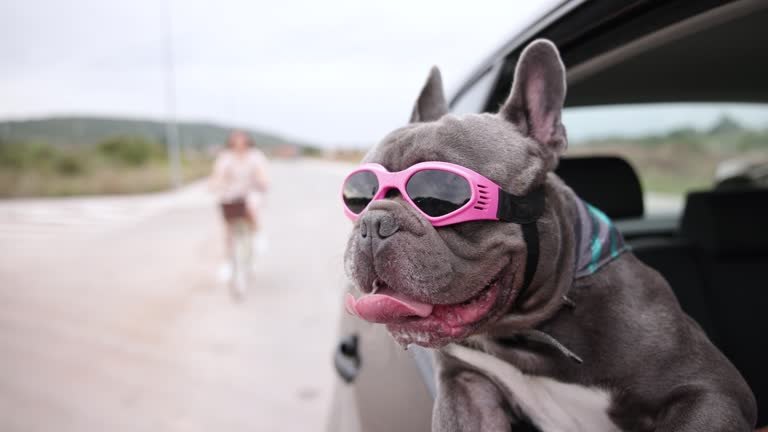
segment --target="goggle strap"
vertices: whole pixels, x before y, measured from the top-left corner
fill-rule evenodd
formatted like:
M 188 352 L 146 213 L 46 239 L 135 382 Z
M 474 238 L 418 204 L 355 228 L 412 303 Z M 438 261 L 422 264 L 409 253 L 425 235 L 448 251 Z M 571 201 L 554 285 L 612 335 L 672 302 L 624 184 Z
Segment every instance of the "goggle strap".
M 500 189 L 498 195 L 498 202 L 497 217 L 499 221 L 510 222 L 520 224 L 527 224 L 534 223 L 543 213 L 545 205 L 545 196 L 543 187 L 539 187 L 522 196 L 517 196 Z
M 527 252 L 526 263 L 524 273 L 524 280 L 518 296 L 523 295 L 532 282 L 536 271 L 539 259 L 539 236 L 537 224 L 534 222 L 521 225 L 524 240 L 526 244 Z
M 540 186 L 523 196 L 517 196 L 500 189 L 498 203 L 497 218 L 502 221 L 520 224 L 522 229 L 523 238 L 526 244 L 527 254 L 523 283 L 519 295 L 523 294 L 529 287 L 533 280 L 538 265 L 540 249 L 538 228 L 536 222 L 543 213 L 545 205 L 545 198 L 544 187 Z

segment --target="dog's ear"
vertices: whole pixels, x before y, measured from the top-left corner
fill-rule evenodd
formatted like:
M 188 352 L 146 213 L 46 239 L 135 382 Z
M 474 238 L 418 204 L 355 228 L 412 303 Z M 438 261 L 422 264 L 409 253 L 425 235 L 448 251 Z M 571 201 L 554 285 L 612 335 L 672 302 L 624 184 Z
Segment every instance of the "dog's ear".
M 561 122 L 561 114 L 566 92 L 565 69 L 557 49 L 553 43 L 547 40 L 539 39 L 528 45 L 521 54 L 516 69 L 511 94 L 500 110 L 500 115 L 517 126 L 521 133 L 536 140 L 544 147 L 548 168 L 553 170 L 556 165 L 558 158 L 565 150 L 567 145 L 566 131 Z
M 445 99 L 441 75 L 439 69 L 434 65 L 430 71 L 427 81 L 423 87 L 413 109 L 410 121 L 410 123 L 421 122 L 427 122 L 437 120 L 448 112 L 448 106 Z

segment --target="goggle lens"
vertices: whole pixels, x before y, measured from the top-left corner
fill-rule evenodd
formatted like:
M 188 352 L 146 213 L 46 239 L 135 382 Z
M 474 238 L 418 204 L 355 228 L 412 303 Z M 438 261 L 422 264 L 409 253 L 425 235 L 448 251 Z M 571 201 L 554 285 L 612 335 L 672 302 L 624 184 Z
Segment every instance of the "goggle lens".
M 432 217 L 444 216 L 461 208 L 469 202 L 472 196 L 472 192 L 469 182 L 463 177 L 448 171 L 427 169 L 416 172 L 409 179 L 406 185 L 406 193 L 420 210 Z
M 375 174 L 370 171 L 360 171 L 350 176 L 346 181 L 343 187 L 343 199 L 347 208 L 355 214 L 360 214 L 367 206 L 371 202 L 378 191 L 379 187 L 379 183 Z

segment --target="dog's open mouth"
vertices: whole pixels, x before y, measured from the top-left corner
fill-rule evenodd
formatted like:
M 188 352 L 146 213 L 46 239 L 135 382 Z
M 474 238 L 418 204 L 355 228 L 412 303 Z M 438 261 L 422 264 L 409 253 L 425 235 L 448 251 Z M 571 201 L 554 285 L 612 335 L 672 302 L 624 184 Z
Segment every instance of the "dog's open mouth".
M 469 335 L 475 324 L 486 316 L 496 302 L 499 292 L 499 279 L 494 279 L 479 292 L 467 300 L 460 303 L 446 305 L 423 303 L 387 287 L 380 288 L 374 293 L 366 294 L 357 299 L 351 294 L 347 294 L 345 305 L 348 312 L 370 322 L 387 324 L 388 329 L 399 343 L 406 345 L 414 343 L 424 346 L 439 346 L 450 340 L 461 338 Z

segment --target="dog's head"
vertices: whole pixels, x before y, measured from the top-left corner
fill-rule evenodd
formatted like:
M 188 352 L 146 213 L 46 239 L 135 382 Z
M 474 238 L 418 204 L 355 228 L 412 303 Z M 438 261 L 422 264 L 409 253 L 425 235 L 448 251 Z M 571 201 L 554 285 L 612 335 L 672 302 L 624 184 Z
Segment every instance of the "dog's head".
M 437 347 L 481 331 L 505 314 L 515 302 L 523 282 L 527 251 L 520 225 L 496 221 L 473 221 L 436 228 L 395 192 L 385 199 L 374 201 L 356 221 L 345 252 L 345 269 L 359 291 L 360 299 L 348 299 L 347 306 L 350 311 L 371 321 L 383 323 L 399 343 Z M 391 133 L 367 154 L 364 161 L 379 163 L 390 171 L 399 171 L 423 161 L 443 161 L 465 166 L 483 175 L 514 195 L 523 195 L 542 184 L 566 147 L 566 135 L 560 119 L 566 89 L 563 65 L 554 44 L 540 40 L 532 43 L 521 54 L 510 96 L 497 114 L 448 115 L 439 72 L 433 69 L 414 107 L 410 124 Z

